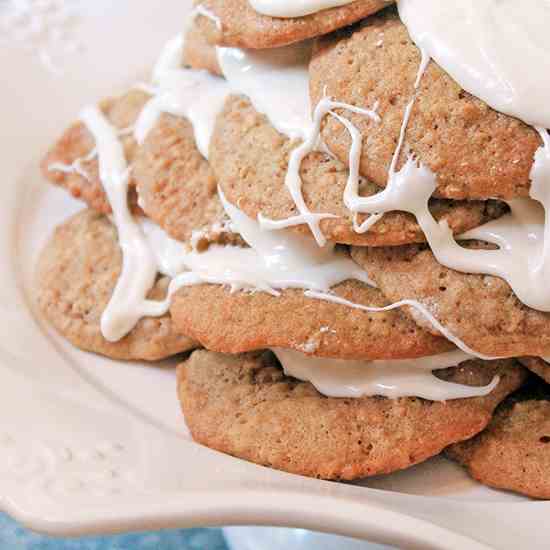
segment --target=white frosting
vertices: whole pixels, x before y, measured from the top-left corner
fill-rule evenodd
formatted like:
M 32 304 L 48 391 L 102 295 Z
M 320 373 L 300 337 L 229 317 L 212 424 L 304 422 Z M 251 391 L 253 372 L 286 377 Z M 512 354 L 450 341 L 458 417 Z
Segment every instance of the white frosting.
M 82 158 L 78 158 L 73 162 L 71 164 L 67 164 L 59 162 L 51 163 L 48 167 L 48 172 L 59 172 L 67 174 L 75 174 L 79 175 L 88 181 L 92 181 L 90 176 L 83 166 L 83 162 L 87 162 L 93 160 L 97 155 L 97 150 L 94 148 L 87 156 Z
M 547 29 L 550 18 L 550 2 L 546 0 L 463 0 L 452 2 L 437 0 L 398 0 L 399 14 L 416 44 L 423 49 L 465 89 L 499 111 L 521 119 L 530 125 L 550 128 L 550 75 L 546 69 L 550 55 L 550 34 Z
M 309 77 L 308 66 L 311 58 L 312 44 L 310 40 L 289 46 L 264 50 L 248 50 L 236 48 L 217 48 L 217 54 L 220 67 L 232 90 L 248 96 L 255 109 L 266 116 L 277 130 L 291 138 L 306 138 L 312 125 L 309 86 Z
M 487 396 L 498 384 L 500 378 L 496 377 L 487 386 L 477 387 L 448 382 L 434 376 L 433 371 L 456 366 L 472 357 L 460 351 L 455 351 L 433 356 L 415 359 L 399 360 L 359 361 L 310 357 L 294 351 L 279 349 L 273 349 L 286 374 L 303 381 L 311 382 L 320 393 L 329 397 L 348 398 L 357 398 L 369 396 L 383 396 L 393 399 L 403 397 L 415 396 L 434 401 L 442 401 L 454 399 Z
M 181 68 L 183 53 L 183 38 L 179 36 L 167 43 L 153 71 L 153 82 L 156 87 L 152 89 L 154 96 L 145 106 L 136 123 L 134 134 L 136 141 L 141 144 L 155 125 L 162 113 L 168 113 L 173 115 L 186 117 L 193 125 L 197 147 L 203 156 L 207 159 L 210 140 L 218 113 L 222 110 L 226 98 L 229 93 L 228 83 L 223 79 L 213 75 L 207 71 L 194 70 Z
M 141 229 L 131 216 L 127 201 L 129 172 L 123 148 L 116 130 L 108 121 L 98 107 L 92 106 L 84 109 L 81 113 L 81 119 L 95 138 L 98 155 L 100 178 L 113 212 L 113 219 L 118 231 L 119 244 L 122 250 L 123 262 L 121 273 L 110 301 L 102 315 L 101 322 L 101 330 L 104 337 L 111 342 L 118 341 L 128 333 L 142 317 L 148 315 L 149 307 L 152 303 L 145 298 L 154 284 L 157 274 L 157 267 L 154 257 Z
M 263 228 L 274 229 L 298 225 L 307 224 L 320 247 L 326 246 L 326 240 L 320 228 L 320 222 L 324 219 L 337 217 L 330 214 L 315 214 L 310 211 L 305 202 L 302 192 L 302 182 L 300 171 L 302 162 L 307 155 L 318 148 L 321 125 L 324 118 L 327 114 L 332 113 L 332 109 L 343 109 L 362 114 L 379 123 L 380 118 L 376 112 L 377 104 L 372 110 L 361 108 L 335 101 L 328 97 L 324 97 L 317 105 L 314 112 L 313 123 L 303 143 L 292 151 L 289 160 L 287 172 L 285 178 L 285 184 L 299 212 L 298 216 L 278 221 L 269 220 L 261 216 L 259 218 Z
M 319 12 L 326 9 L 343 6 L 351 3 L 356 0 L 249 0 L 249 3 L 256 12 L 273 17 L 286 18 L 300 17 Z
M 319 248 L 311 238 L 286 231 L 263 231 L 259 224 L 227 201 L 220 190 L 220 196 L 226 212 L 231 220 L 232 229 L 241 235 L 251 248 L 231 246 L 212 245 L 204 252 L 200 253 L 193 251 L 187 255 L 185 261 L 187 268 L 198 276 L 204 282 L 229 285 L 234 289 L 259 290 L 278 295 L 280 289 L 295 288 L 323 291 L 327 292 L 332 287 L 348 279 L 356 279 L 372 285 L 366 273 L 342 251 L 333 246 Z M 177 277 L 173 282 L 172 291 L 179 287 L 189 285 L 186 273 L 179 283 Z

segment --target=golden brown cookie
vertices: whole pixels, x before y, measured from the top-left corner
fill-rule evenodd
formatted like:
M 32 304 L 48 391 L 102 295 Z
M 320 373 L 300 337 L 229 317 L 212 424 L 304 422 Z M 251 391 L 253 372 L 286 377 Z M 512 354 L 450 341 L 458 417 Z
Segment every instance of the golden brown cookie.
M 199 29 L 211 44 L 249 48 L 273 48 L 301 41 L 321 35 L 351 24 L 372 14 L 386 6 L 390 0 L 358 0 L 347 5 L 326 10 L 300 18 L 274 18 L 257 13 L 250 5 L 248 0 L 195 0 L 195 5 L 206 9 L 219 20 L 219 24 L 210 17 L 198 15 L 196 21 Z
M 265 116 L 258 113 L 247 98 L 240 96 L 231 96 L 227 100 L 223 111 L 218 117 L 210 148 L 210 163 L 227 199 L 254 218 L 260 213 L 272 219 L 284 219 L 297 214 L 296 207 L 284 184 L 290 153 L 300 142 L 290 140 L 281 134 L 273 127 Z M 353 230 L 353 216 L 342 201 L 348 177 L 347 168 L 340 162 L 323 153 L 313 152 L 304 159 L 301 169 L 304 197 L 309 208 L 314 212 L 334 214 L 339 218 L 322 220 L 321 227 L 327 239 L 331 241 L 362 246 L 388 246 L 425 241 L 424 235 L 414 217 L 404 212 L 392 212 L 387 214 L 366 233 L 360 234 Z M 445 221 L 458 234 L 502 215 L 508 208 L 498 201 L 457 201 L 431 199 L 431 210 L 436 219 Z M 361 185 L 361 195 L 368 196 L 378 193 L 380 189 L 365 180 Z M 309 235 L 309 229 L 305 224 L 294 229 Z M 360 223 L 368 217 L 361 214 L 358 219 Z
M 193 126 L 186 118 L 163 114 L 155 127 L 151 130 L 142 146 L 138 148 L 134 160 L 133 173 L 144 212 L 173 238 L 184 242 L 189 240 L 193 231 L 220 222 L 226 217 L 217 193 L 217 184 L 208 162 L 198 150 L 195 141 Z
M 477 352 L 493 357 L 511 357 L 531 355 L 540 356 L 550 355 L 550 314 L 529 308 L 520 302 L 504 280 L 492 276 L 462 273 L 445 267 L 438 263 L 431 251 L 423 246 L 411 245 L 400 247 L 372 248 L 353 248 L 352 257 L 374 280 L 386 298 L 392 302 L 408 299 L 418 300 L 437 318 L 440 323 Z M 419 325 L 436 334 L 436 330 L 422 315 L 412 308 L 406 309 Z
M 455 349 L 446 339 L 432 335 L 419 327 L 402 312 L 397 310 L 380 313 L 369 313 L 331 302 L 306 297 L 303 290 L 286 289 L 277 297 L 261 292 L 233 292 L 220 285 L 200 285 L 181 289 L 174 297 L 171 312 L 177 330 L 197 340 L 209 350 L 226 353 L 238 353 L 266 348 L 278 347 L 292 349 L 312 355 L 350 359 L 393 359 L 421 357 Z M 333 288 L 337 295 L 353 302 L 376 307 L 384 306 L 388 303 L 379 290 L 356 281 L 347 281 Z
M 351 399 L 327 398 L 318 393 L 312 385 L 286 376 L 270 351 L 233 356 L 197 350 L 178 370 L 178 391 L 187 425 L 196 441 L 214 449 L 260 464 L 289 472 L 318 478 L 351 480 L 406 468 L 437 454 L 449 443 L 471 437 L 486 427 L 497 404 L 523 383 L 525 370 L 512 359 L 484 364 L 478 361 L 470 361 L 458 367 L 439 372 L 438 376 L 449 381 L 471 385 L 486 385 L 496 373 L 502 377 L 499 386 L 487 397 L 438 402 L 427 401 L 419 398 L 405 398 L 394 400 L 378 397 Z
M 536 374 L 550 384 L 550 364 L 543 359 L 538 357 L 525 357 L 518 360 L 532 372 Z
M 128 360 L 158 360 L 197 347 L 196 343 L 174 330 L 169 314 L 157 318 L 143 318 L 125 338 L 114 343 L 105 340 L 100 331 L 100 318 L 114 290 L 120 271 L 122 260 L 115 228 L 107 218 L 90 209 L 80 212 L 59 226 L 41 254 L 37 271 L 38 303 L 46 318 L 62 336 L 81 349 L 102 354 L 112 358 Z M 154 299 L 164 299 L 169 280 L 160 278 L 148 297 Z
M 62 136 L 42 160 L 41 167 L 44 177 L 50 182 L 65 188 L 76 198 L 81 199 L 97 211 L 106 214 L 111 213 L 111 209 L 99 177 L 99 167 L 97 157 L 88 160 L 84 160 L 95 147 L 95 139 L 82 122 L 75 122 Z M 105 100 L 99 105 L 110 123 L 120 130 L 125 130 L 134 124 L 150 96 L 144 92 L 137 90 L 133 90 L 122 96 Z M 60 163 L 68 166 L 79 159 L 83 159 L 80 165 L 88 177 L 75 173 L 65 173 L 61 171 L 49 169 L 53 164 Z M 137 145 L 131 133 L 120 136 L 127 159 L 130 164 L 133 159 Z M 139 212 L 133 178 L 130 182 L 129 202 L 135 212 Z
M 410 151 L 438 176 L 437 197 L 455 199 L 513 198 L 528 195 L 533 157 L 542 140 L 535 130 L 516 119 L 495 111 L 465 91 L 432 60 L 421 82 L 418 97 L 413 109 L 399 166 L 403 165 Z M 361 173 L 379 186 L 386 185 L 389 165 L 395 150 L 406 106 L 414 96 L 414 84 L 420 64 L 420 53 L 394 10 L 390 8 L 380 15 L 371 17 L 360 25 L 321 39 L 317 43 L 310 68 L 312 104 L 316 105 L 326 90 L 328 95 L 338 100 L 362 107 L 373 107 L 378 101 L 381 124 L 345 111 L 341 113 L 352 121 L 364 136 L 361 164 Z M 343 126 L 332 118 L 327 118 L 322 134 L 329 148 L 344 162 L 348 162 L 350 138 Z
M 538 391 L 522 391 L 503 402 L 498 408 L 487 429 L 472 439 L 453 445 L 445 451 L 448 456 L 466 467 L 472 477 L 484 484 L 492 487 L 509 490 L 540 499 L 550 499 L 550 395 L 547 386 Z
M 193 22 L 189 27 L 185 33 L 184 52 L 184 63 L 194 69 L 201 69 L 206 70 L 216 75 L 223 76 L 221 69 L 218 63 L 216 48 L 207 42 L 198 26 Z

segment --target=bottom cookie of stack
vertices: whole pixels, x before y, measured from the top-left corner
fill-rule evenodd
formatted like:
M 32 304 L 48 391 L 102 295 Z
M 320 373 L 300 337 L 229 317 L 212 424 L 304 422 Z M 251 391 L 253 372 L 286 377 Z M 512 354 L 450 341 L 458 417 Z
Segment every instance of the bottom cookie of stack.
M 414 397 L 391 399 L 383 397 L 337 398 L 324 396 L 311 384 L 286 375 L 273 352 L 267 351 L 236 355 L 227 355 L 200 350 L 195 352 L 178 369 L 178 393 L 187 424 L 195 440 L 211 448 L 260 464 L 293 473 L 326 479 L 352 480 L 376 474 L 388 473 L 414 465 L 440 453 L 448 445 L 473 437 L 487 426 L 496 406 L 525 381 L 525 372 L 514 359 L 486 363 L 475 360 L 438 372 L 440 380 L 471 386 L 481 386 L 490 383 L 496 374 L 501 378 L 498 386 L 486 396 L 445 401 L 431 401 Z

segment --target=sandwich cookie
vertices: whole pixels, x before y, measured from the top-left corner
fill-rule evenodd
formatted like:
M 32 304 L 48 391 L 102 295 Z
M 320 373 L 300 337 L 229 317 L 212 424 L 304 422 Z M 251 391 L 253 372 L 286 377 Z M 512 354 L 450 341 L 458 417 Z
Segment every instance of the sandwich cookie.
M 521 386 L 526 373 L 513 359 L 485 364 L 474 361 L 437 373 L 442 380 L 474 386 L 488 384 L 495 374 L 501 377 L 497 388 L 486 397 L 437 402 L 416 398 L 389 399 L 381 397 L 370 397 L 350 399 L 324 397 L 310 384 L 285 375 L 271 351 L 233 356 L 198 350 L 178 368 L 178 392 L 186 422 L 195 440 L 211 448 L 263 465 L 293 473 L 325 479 L 352 480 L 372 475 L 388 473 L 411 466 L 439 453 L 450 442 L 470 438 L 484 428 L 490 420 L 494 409 L 509 393 Z
M 257 112 L 249 100 L 242 96 L 230 96 L 218 117 L 210 146 L 210 161 L 212 169 L 227 199 L 255 219 L 260 215 L 271 220 L 283 221 L 297 215 L 296 206 L 285 184 L 291 154 L 300 144 L 277 131 L 265 116 Z M 304 200 L 310 211 L 332 215 L 320 221 L 321 231 L 328 241 L 363 246 L 391 246 L 425 241 L 425 237 L 412 213 L 393 211 L 384 216 L 365 232 L 357 230 L 370 216 L 361 214 L 356 217 L 344 204 L 344 197 L 350 174 L 345 165 L 320 150 L 308 154 L 301 163 L 300 172 Z M 430 210 L 436 220 L 447 223 L 454 233 L 458 234 L 497 218 L 508 210 L 505 204 L 498 201 L 461 201 L 430 199 Z M 364 178 L 360 183 L 359 192 L 361 197 L 372 196 L 380 192 L 379 188 Z M 308 226 L 304 224 L 293 227 L 301 233 L 309 234 Z
M 352 254 L 354 260 L 369 273 L 387 299 L 393 301 L 408 299 L 416 300 L 428 309 L 442 325 L 476 352 L 492 357 L 541 356 L 550 355 L 550 314 L 530 308 L 520 302 L 508 284 L 502 279 L 494 276 L 462 273 L 448 268 L 440 264 L 429 249 L 421 245 L 410 245 L 405 247 L 367 248 L 353 247 Z M 411 308 L 406 310 L 419 325 L 435 334 L 434 326 L 415 310 Z M 475 248 L 489 247 L 476 242 Z

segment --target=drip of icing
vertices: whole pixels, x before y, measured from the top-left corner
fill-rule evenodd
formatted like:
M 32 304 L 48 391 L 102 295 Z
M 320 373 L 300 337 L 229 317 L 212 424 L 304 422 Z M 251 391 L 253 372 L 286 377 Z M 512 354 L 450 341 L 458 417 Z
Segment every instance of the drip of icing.
M 550 81 L 546 71 L 540 68 L 547 66 L 550 55 L 550 34 L 547 29 L 550 18 L 550 3 L 546 0 L 462 0 L 458 2 L 443 2 L 439 0 L 400 0 L 398 4 L 400 16 L 415 43 L 431 57 L 465 89 L 499 111 L 518 118 L 531 125 L 550 128 Z
M 97 158 L 98 153 L 96 148 L 94 147 L 86 156 L 75 159 L 71 164 L 67 164 L 59 162 L 51 163 L 48 167 L 48 172 L 59 172 L 67 174 L 76 174 L 82 177 L 88 181 L 91 181 L 91 177 L 87 171 L 83 168 L 83 163 L 92 161 Z M 118 131 L 118 136 L 123 136 L 131 134 L 134 130 L 131 128 L 125 128 Z
M 48 166 L 48 172 L 59 172 L 67 174 L 75 174 L 79 175 L 88 181 L 92 181 L 90 176 L 83 166 L 83 162 L 88 162 L 92 160 L 97 157 L 97 151 L 94 147 L 86 157 L 78 158 L 70 164 L 67 164 L 59 162 L 53 163 Z
M 416 99 L 416 94 L 406 107 L 398 142 L 389 171 L 387 188 L 372 197 L 362 197 L 358 195 L 360 158 L 362 146 L 361 134 L 350 121 L 341 116 L 334 115 L 346 127 L 352 139 L 349 157 L 349 178 L 344 194 L 344 204 L 354 213 L 369 213 L 376 216 L 395 210 L 409 212 L 415 216 L 438 263 L 462 272 L 497 276 L 507 281 L 520 301 L 532 308 L 550 312 L 550 287 L 545 283 L 550 275 L 550 226 L 547 221 L 550 210 L 550 139 L 546 130 L 537 127 L 544 144 L 536 153 L 532 171 L 531 199 L 519 199 L 509 202 L 511 213 L 462 235 L 461 239 L 482 239 L 499 246 L 499 250 L 474 250 L 461 247 L 455 240 L 452 232 L 446 222 L 437 222 L 429 210 L 429 200 L 437 187 L 436 176 L 429 168 L 410 157 L 398 172 L 396 166 L 402 150 L 410 116 Z M 428 63 L 429 56 L 423 50 L 421 63 L 416 84 L 417 88 Z
M 326 245 L 326 240 L 320 228 L 320 222 L 324 219 L 336 217 L 329 214 L 312 214 L 306 204 L 302 192 L 302 180 L 300 174 L 300 169 L 302 162 L 306 156 L 317 148 L 318 144 L 321 126 L 324 117 L 334 109 L 343 109 L 362 114 L 379 123 L 380 117 L 376 112 L 377 104 L 373 110 L 365 109 L 335 101 L 328 97 L 324 97 L 315 108 L 312 125 L 303 143 L 292 151 L 288 164 L 288 168 L 285 178 L 285 185 L 298 209 L 299 215 L 285 220 L 277 221 L 269 220 L 262 216 L 258 217 L 263 228 L 274 229 L 304 224 L 308 225 L 319 246 L 322 247 Z
M 236 48 L 217 48 L 218 60 L 223 73 L 233 91 L 247 95 L 257 111 L 266 115 L 273 126 L 291 139 L 302 139 L 303 143 L 294 149 L 291 153 L 285 178 L 285 184 L 298 210 L 298 215 L 280 221 L 270 220 L 262 216 L 258 217 L 263 228 L 274 230 L 304 224 L 308 225 L 319 246 L 323 246 L 327 243 L 320 227 L 321 220 L 336 217 L 329 214 L 312 213 L 307 206 L 301 191 L 302 183 L 300 172 L 301 163 L 308 154 L 320 148 L 320 127 L 325 116 L 333 109 L 342 109 L 362 114 L 378 122 L 380 121 L 375 109 L 369 110 L 325 98 L 317 105 L 312 118 L 309 91 L 309 74 L 308 67 L 311 56 L 312 43 L 309 41 L 285 47 L 267 50 L 249 51 Z
M 376 313 L 385 312 L 406 307 L 411 307 L 418 311 L 436 330 L 465 353 L 471 356 L 484 360 L 492 360 L 499 359 L 499 357 L 488 356 L 477 352 L 471 348 L 441 324 L 431 312 L 421 303 L 417 301 L 408 299 L 399 301 L 384 307 L 372 307 L 352 302 L 331 293 L 326 293 L 309 290 L 304 293 L 310 298 L 328 301 L 349 307 L 353 309 L 357 309 L 368 312 Z
M 183 53 L 183 37 L 179 36 L 167 43 L 153 71 L 154 95 L 144 107 L 135 125 L 134 136 L 139 144 L 143 143 L 149 133 L 155 125 L 162 113 L 168 113 L 173 115 L 186 117 L 193 125 L 197 147 L 203 156 L 207 159 L 210 140 L 218 113 L 222 110 L 226 98 L 229 93 L 229 87 L 226 81 L 205 71 L 194 70 L 181 68 Z
M 240 234 L 252 248 L 213 245 L 205 252 L 184 253 L 181 244 L 169 238 L 162 229 L 148 221 L 154 232 L 154 240 L 150 240 L 150 246 L 156 249 L 157 257 L 167 254 L 165 260 L 159 260 L 159 265 L 177 265 L 176 269 L 158 267 L 160 272 L 172 276 L 183 266 L 188 270 L 175 277 L 170 286 L 170 296 L 182 287 L 205 283 L 229 285 L 234 290 L 259 290 L 275 295 L 279 294 L 277 289 L 292 288 L 306 289 L 305 294 L 309 298 L 323 300 L 370 312 L 384 312 L 407 306 L 415 308 L 442 334 L 468 356 L 487 360 L 498 359 L 481 354 L 470 348 L 441 324 L 421 303 L 413 300 L 406 300 L 383 307 L 370 307 L 349 301 L 330 293 L 330 288 L 347 279 L 356 279 L 375 287 L 365 271 L 361 270 L 350 258 L 341 254 L 337 250 L 317 247 L 311 240 L 305 237 L 285 232 L 263 232 L 257 222 L 229 203 L 220 190 L 220 198 L 230 220 L 231 230 Z M 161 311 L 165 312 L 169 305 L 168 300 Z M 145 232 L 150 239 L 151 231 L 146 229 Z
M 173 239 L 159 226 L 146 217 L 139 218 L 139 224 L 154 258 L 157 271 L 162 274 L 173 278 L 187 269 L 186 259 L 188 254 L 188 251 L 183 243 Z
M 161 316 L 167 312 L 173 294 L 181 287 L 205 283 L 228 284 L 234 289 L 262 290 L 277 295 L 276 288 L 304 288 L 308 297 L 325 300 L 368 311 L 386 311 L 407 305 L 417 307 L 439 331 L 469 355 L 490 359 L 470 349 L 442 326 L 420 303 L 405 301 L 382 308 L 373 308 L 352 303 L 329 293 L 331 287 L 347 279 L 357 279 L 369 284 L 373 284 L 365 273 L 349 257 L 340 255 L 335 249 L 320 249 L 308 238 L 284 232 L 279 234 L 263 232 L 258 224 L 228 202 L 220 191 L 220 197 L 231 222 L 231 229 L 242 234 L 253 248 L 211 246 L 205 253 L 186 252 L 182 245 L 167 236 L 164 231 L 147 220 L 141 220 L 141 226 L 132 218 L 127 204 L 128 170 L 122 146 L 115 130 L 97 107 L 89 107 L 82 112 L 81 118 L 94 136 L 99 159 L 101 180 L 113 210 L 113 218 L 119 234 L 119 240 L 123 254 L 123 268 L 112 297 L 102 317 L 101 330 L 107 340 L 116 341 L 126 335 L 143 316 Z M 166 300 L 158 302 L 147 300 L 146 295 L 153 286 L 157 272 L 173 277 Z
M 113 221 L 116 227 L 123 256 L 122 271 L 112 296 L 102 316 L 101 332 L 108 341 L 116 341 L 127 335 L 142 317 L 163 315 L 168 311 L 172 295 L 181 287 L 204 283 L 227 284 L 236 289 L 262 290 L 277 295 L 277 289 L 298 288 L 328 292 L 332 286 L 349 279 L 356 279 L 372 285 L 366 273 L 362 270 L 345 254 L 334 247 L 318 248 L 312 239 L 289 232 L 264 232 L 256 221 L 251 219 L 227 201 L 220 190 L 220 198 L 230 220 L 232 229 L 240 234 L 252 248 L 213 245 L 205 252 L 187 251 L 183 244 L 171 239 L 162 229 L 146 219 L 136 220 L 132 217 L 127 202 L 129 171 L 117 130 L 110 124 L 98 107 L 86 107 L 80 117 L 95 139 L 101 181 L 113 211 Z M 153 301 L 146 298 L 159 272 L 172 277 L 167 298 L 162 301 Z
M 273 17 L 284 18 L 288 18 L 301 17 L 322 11 L 331 8 L 343 6 L 351 3 L 355 0 L 248 0 L 251 7 L 258 13 Z
M 95 138 L 98 153 L 100 178 L 113 212 L 113 217 L 123 255 L 122 269 L 113 294 L 101 318 L 101 332 L 108 341 L 118 341 L 128 333 L 142 317 L 148 315 L 149 306 L 154 303 L 146 299 L 147 294 L 154 284 L 157 273 L 157 265 L 143 233 L 132 217 L 127 202 L 129 172 L 123 148 L 116 130 L 107 120 L 98 107 L 86 107 L 81 113 L 81 119 Z
M 273 349 L 287 375 L 312 383 L 320 393 L 329 397 L 346 398 L 359 398 L 369 396 L 383 396 L 393 399 L 404 397 L 415 396 L 434 401 L 438 401 L 485 396 L 492 392 L 499 383 L 499 377 L 495 377 L 488 386 L 476 387 L 447 382 L 434 376 L 433 371 L 456 366 L 472 357 L 460 351 L 454 351 L 434 356 L 404 360 L 356 361 L 310 357 L 294 351 L 279 349 Z
M 178 34 L 166 43 L 159 56 L 153 69 L 152 76 L 152 84 L 159 85 L 164 75 L 182 68 L 184 53 L 184 34 Z

